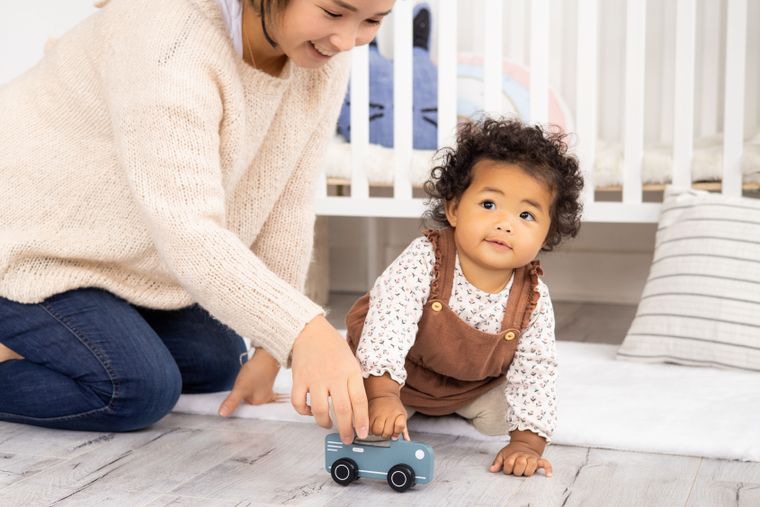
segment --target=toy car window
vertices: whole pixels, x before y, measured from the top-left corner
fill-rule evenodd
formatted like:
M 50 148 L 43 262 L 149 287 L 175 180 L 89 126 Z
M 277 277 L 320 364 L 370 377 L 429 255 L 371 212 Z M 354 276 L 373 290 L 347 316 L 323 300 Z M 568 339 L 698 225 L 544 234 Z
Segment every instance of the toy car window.
M 390 441 L 386 440 L 371 441 L 369 440 L 363 440 L 356 438 L 353 443 L 354 445 L 358 445 L 378 447 L 382 447 L 389 448 L 390 446 Z

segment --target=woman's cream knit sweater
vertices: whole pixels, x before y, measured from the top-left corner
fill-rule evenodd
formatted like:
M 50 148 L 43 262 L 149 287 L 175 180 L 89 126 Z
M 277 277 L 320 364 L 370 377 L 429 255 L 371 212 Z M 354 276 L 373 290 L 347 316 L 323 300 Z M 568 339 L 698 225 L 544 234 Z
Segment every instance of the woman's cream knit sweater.
M 251 68 L 235 53 L 216 0 L 113 0 L 56 42 L 37 66 L 0 89 L 0 296 L 22 303 L 37 303 L 52 295 L 81 287 L 101 287 L 137 305 L 167 310 L 198 303 L 226 325 L 260 345 L 286 365 L 294 339 L 307 322 L 323 310 L 302 294 L 313 241 L 313 196 L 320 156 L 334 128 L 348 78 L 348 55 L 338 56 L 320 70 L 303 70 L 289 62 L 278 79 Z

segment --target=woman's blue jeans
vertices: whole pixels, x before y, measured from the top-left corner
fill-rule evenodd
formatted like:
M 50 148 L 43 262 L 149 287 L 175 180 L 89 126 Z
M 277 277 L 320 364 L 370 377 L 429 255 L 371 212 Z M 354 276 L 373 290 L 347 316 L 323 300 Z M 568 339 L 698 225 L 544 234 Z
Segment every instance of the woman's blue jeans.
M 181 393 L 205 393 L 231 389 L 240 367 L 240 357 L 246 347 L 240 336 L 213 318 L 198 305 L 171 311 L 154 310 L 135 306 L 103 290 L 86 288 L 58 294 L 39 304 L 20 304 L 0 297 L 0 342 L 25 358 L 0 362 L 0 420 L 62 429 L 113 432 L 134 430 L 146 427 L 159 420 L 172 409 Z

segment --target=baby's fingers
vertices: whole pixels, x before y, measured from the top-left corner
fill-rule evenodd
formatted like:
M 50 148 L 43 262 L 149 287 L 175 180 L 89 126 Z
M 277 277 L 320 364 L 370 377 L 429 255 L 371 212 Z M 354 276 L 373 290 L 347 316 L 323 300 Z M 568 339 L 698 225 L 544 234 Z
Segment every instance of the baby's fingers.
M 540 459 L 539 459 L 537 464 L 537 468 L 543 468 L 545 473 L 546 477 L 552 477 L 553 471 L 551 463 L 547 460 L 542 458 Z
M 510 467 L 509 465 L 510 470 L 508 472 L 505 466 L 504 474 L 512 474 L 518 476 L 526 475 L 525 473 L 528 461 L 526 455 L 516 455 L 515 459 L 509 458 L 512 463 Z
M 502 468 L 504 461 L 503 457 L 501 453 L 498 453 L 496 456 L 489 469 L 492 472 L 499 472 Z
M 375 416 L 371 418 L 370 425 L 370 434 L 377 436 L 383 436 L 383 434 L 385 423 L 385 418 L 380 416 Z
M 538 459 L 534 458 L 535 457 L 531 457 L 527 459 L 526 467 L 525 470 L 523 474 L 525 476 L 532 476 L 536 471 L 538 467 Z
M 381 435 L 385 439 L 392 439 L 396 435 L 395 428 L 396 426 L 395 419 L 391 419 L 391 417 L 386 417 Z
M 396 439 L 398 435 L 402 435 L 404 439 L 408 441 L 410 440 L 409 436 L 406 422 L 407 422 L 405 414 L 399 414 L 395 419 L 395 421 L 392 438 Z

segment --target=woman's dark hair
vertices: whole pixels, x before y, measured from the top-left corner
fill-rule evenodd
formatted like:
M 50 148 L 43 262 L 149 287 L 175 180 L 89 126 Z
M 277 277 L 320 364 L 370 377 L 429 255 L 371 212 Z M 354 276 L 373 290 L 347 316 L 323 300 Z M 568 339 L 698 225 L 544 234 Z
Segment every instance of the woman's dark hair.
M 283 12 L 290 2 L 290 0 L 247 0 L 251 6 L 259 13 L 263 6 L 266 16 L 275 16 L 275 17 Z
M 290 2 L 290 0 L 243 0 L 248 2 L 257 12 L 261 20 L 262 30 L 267 41 L 273 47 L 277 47 L 277 42 L 273 40 L 270 34 L 271 26 L 276 23 L 277 19 L 284 11 Z
M 564 237 L 575 237 L 579 231 L 582 206 L 580 199 L 583 186 L 583 178 L 576 158 L 567 153 L 566 134 L 559 130 L 549 131 L 539 126 L 527 126 L 518 120 L 487 118 L 464 123 L 458 128 L 456 148 L 446 147 L 437 152 L 436 160 L 441 163 L 432 169 L 430 178 L 423 186 L 429 198 L 428 209 L 423 217 L 427 225 L 439 228 L 451 227 L 445 215 L 445 202 L 459 200 L 471 183 L 473 165 L 482 160 L 516 164 L 529 174 L 547 184 L 554 197 L 550 211 L 551 223 L 542 251 L 551 251 Z

